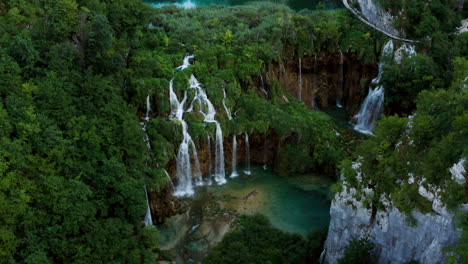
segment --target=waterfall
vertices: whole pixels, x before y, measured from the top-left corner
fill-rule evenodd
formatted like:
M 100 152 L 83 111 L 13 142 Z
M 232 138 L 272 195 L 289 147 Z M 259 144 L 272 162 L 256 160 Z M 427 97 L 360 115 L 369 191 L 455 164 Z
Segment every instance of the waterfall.
M 266 98 L 268 99 L 268 92 L 266 91 L 264 81 L 262 75 L 260 75 L 261 87 L 262 92 L 264 93 Z
M 339 71 L 338 69 L 339 75 L 339 79 L 337 95 L 336 105 L 338 108 L 342 108 L 343 92 L 343 84 L 344 78 L 343 67 L 344 61 L 343 54 L 340 50 L 340 56 Z
M 146 108 L 147 108 L 146 112 L 145 121 L 147 121 L 147 123 L 150 119 L 149 115 L 151 107 L 150 100 L 150 94 L 149 92 L 146 98 Z M 151 90 L 150 91 L 151 93 Z
M 189 56 L 185 56 L 183 60 L 183 66 L 182 64 L 181 66 L 174 68 L 178 70 L 183 70 L 187 68 L 191 65 L 189 60 L 194 58 L 194 55 L 187 55 Z
M 223 145 L 223 136 L 221 127 L 219 123 L 220 122 L 216 122 L 216 140 L 215 167 L 215 180 L 218 184 L 222 184 L 226 183 L 225 174 L 224 152 Z
M 394 57 L 395 60 L 397 64 L 400 64 L 402 60 L 402 59 L 405 55 L 410 58 L 416 55 L 415 47 L 412 45 L 406 44 L 405 42 L 400 48 L 396 50 Z
M 151 213 L 151 209 L 149 204 L 149 200 L 147 192 L 146 187 L 144 187 L 146 200 L 147 204 L 147 208 L 146 213 L 144 220 L 144 222 L 145 226 L 152 225 L 153 225 L 153 222 Z
M 169 97 L 171 108 L 170 120 L 177 119 L 182 125 L 183 140 L 180 145 L 176 159 L 178 185 L 176 186 L 174 194 L 177 196 L 190 196 L 194 194 L 193 183 L 193 177 L 197 186 L 203 185 L 203 181 L 196 147 L 191 137 L 188 132 L 188 128 L 187 124 L 183 118 L 185 112 L 192 112 L 196 102 L 199 106 L 199 111 L 204 117 L 204 123 L 216 123 L 215 162 L 215 179 L 218 184 L 222 184 L 226 183 L 225 176 L 224 149 L 223 148 L 223 133 L 219 122 L 215 120 L 216 111 L 213 105 L 209 99 L 205 91 L 192 73 L 189 81 L 190 85 L 190 89 L 194 89 L 195 93 L 194 97 L 189 107 L 186 111 L 184 109 L 187 99 L 187 91 L 185 91 L 182 101 L 179 101 L 173 87 L 173 80 L 170 81 L 169 88 Z M 190 66 L 190 59 L 194 59 L 194 55 L 188 55 L 183 59 L 183 64 L 175 69 L 179 70 L 183 70 Z M 211 163 L 211 143 L 208 136 L 209 152 L 209 158 Z M 194 166 L 191 165 L 190 149 L 192 154 Z M 230 113 L 222 100 L 229 117 Z M 207 184 L 211 184 L 211 180 L 207 179 Z
M 245 133 L 245 152 L 246 150 L 245 157 L 245 163 L 246 169 L 244 171 L 245 174 L 249 175 L 251 174 L 250 157 L 250 153 L 249 138 L 247 133 Z
M 237 177 L 238 176 L 237 169 L 237 144 L 236 135 L 233 136 L 233 141 L 232 146 L 233 144 L 232 151 L 232 171 L 230 177 L 233 178 Z
M 225 176 L 224 150 L 223 143 L 223 134 L 222 129 L 218 121 L 215 119 L 216 111 L 213 105 L 209 99 L 206 93 L 198 81 L 192 73 L 190 80 L 190 88 L 195 90 L 195 95 L 193 100 L 188 110 L 186 111 L 190 112 L 193 111 L 194 103 L 198 101 L 199 107 L 199 111 L 204 117 L 204 122 L 216 124 L 216 131 L 215 154 L 215 180 L 218 184 L 222 184 L 226 183 Z M 229 114 L 230 117 L 230 111 Z
M 301 101 L 302 101 L 302 65 L 301 58 L 299 58 L 298 62 L 299 72 L 298 89 L 298 100 Z
M 383 111 L 384 95 L 384 86 L 378 86 L 377 88 L 373 89 L 369 86 L 369 92 L 362 105 L 359 112 L 355 117 L 357 121 L 354 129 L 362 133 L 372 135 L 372 132 L 375 126 L 374 122 L 378 120 L 380 116 Z M 393 54 L 393 42 L 391 39 L 385 46 L 383 50 L 382 57 L 386 57 Z M 381 79 L 383 72 L 383 68 L 384 64 L 381 57 L 381 61 L 379 64 L 379 71 L 377 77 L 372 80 L 372 85 L 378 85 Z
M 229 108 L 226 106 L 225 102 L 226 96 L 226 92 L 224 88 L 223 90 L 223 94 L 224 96 L 222 100 L 222 103 L 224 107 L 229 120 L 232 120 L 232 116 Z
M 172 188 L 172 190 L 175 190 L 175 187 L 171 178 L 167 171 L 164 169 L 164 172 L 169 181 L 170 184 Z
M 177 174 L 178 184 L 175 191 L 175 196 L 189 196 L 194 194 L 192 182 L 192 170 L 190 161 L 189 146 L 190 141 L 192 141 L 191 137 L 187 131 L 187 125 L 185 121 L 181 120 L 183 131 L 182 129 L 183 135 L 183 139 L 179 147 L 179 150 L 176 159 Z
M 143 139 L 147 147 L 148 152 L 152 151 L 151 150 L 150 140 L 146 130 L 146 126 L 147 126 L 145 122 L 140 122 L 141 128 L 144 132 L 144 137 Z

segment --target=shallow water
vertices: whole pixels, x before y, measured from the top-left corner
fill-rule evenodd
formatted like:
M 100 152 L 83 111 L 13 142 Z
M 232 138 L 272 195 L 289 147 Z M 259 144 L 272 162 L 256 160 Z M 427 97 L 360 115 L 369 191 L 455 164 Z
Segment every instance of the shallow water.
M 228 184 L 220 186 L 211 186 L 207 190 L 217 197 L 229 195 L 238 198 L 225 203 L 226 207 L 237 208 L 239 212 L 244 212 L 248 214 L 259 213 L 266 215 L 275 227 L 287 232 L 300 234 L 306 236 L 311 229 L 327 227 L 329 220 L 329 187 L 332 182 L 330 180 L 311 175 L 290 177 L 279 176 L 269 169 L 265 170 L 259 166 L 253 168 L 251 175 L 242 174 L 238 177 L 230 180 Z M 255 197 L 246 199 L 252 192 Z M 240 205 L 238 200 L 242 200 Z
M 243 167 L 239 168 L 240 175 L 235 178 L 229 178 L 227 183 L 223 185 L 202 186 L 196 188 L 194 197 L 181 199 L 188 209 L 186 214 L 179 215 L 168 221 L 169 223 L 157 227 L 162 236 L 162 248 L 169 251 L 176 259 L 176 263 L 200 263 L 213 245 L 212 241 L 223 238 L 220 234 L 229 228 L 233 220 L 239 215 L 260 213 L 268 217 L 273 226 L 286 232 L 299 234 L 305 236 L 312 230 L 327 228 L 329 223 L 329 215 L 330 201 L 332 197 L 329 188 L 333 182 L 329 179 L 311 175 L 283 177 L 276 174 L 270 169 L 259 166 L 252 166 L 250 175 L 243 173 Z

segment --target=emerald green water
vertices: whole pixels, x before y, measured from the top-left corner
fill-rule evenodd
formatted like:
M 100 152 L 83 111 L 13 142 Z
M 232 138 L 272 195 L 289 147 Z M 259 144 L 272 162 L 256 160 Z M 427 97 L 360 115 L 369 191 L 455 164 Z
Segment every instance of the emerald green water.
M 247 210 L 248 214 L 254 212 L 266 215 L 269 219 L 273 226 L 286 232 L 297 233 L 306 236 L 313 229 L 327 228 L 329 221 L 330 196 L 329 187 L 333 182 L 325 178 L 311 175 L 289 177 L 279 176 L 269 169 L 265 170 L 259 166 L 253 167 L 251 176 L 242 173 L 238 178 L 230 179 L 227 184 L 220 186 L 212 186 L 207 189 L 216 197 L 221 198 L 226 195 L 244 199 L 249 193 L 256 192 L 256 197 L 252 198 L 251 206 L 251 210 Z
M 187 7 L 193 7 L 191 4 L 198 6 L 221 5 L 233 6 L 238 5 L 243 5 L 250 2 L 254 2 L 251 0 L 165 0 L 161 1 L 143 1 L 156 7 L 160 7 L 164 5 L 173 4 L 177 4 L 181 6 L 185 5 Z M 271 2 L 282 3 L 288 6 L 293 9 L 298 11 L 302 9 L 316 9 L 319 4 L 324 8 L 329 9 L 338 8 L 342 7 L 341 0 L 285 0 L 281 1 L 273 1 Z
M 180 215 L 174 216 L 164 224 L 157 227 L 161 234 L 161 248 L 179 264 L 202 263 L 203 259 L 216 242 L 221 240 L 226 232 L 230 229 L 235 218 L 244 214 L 250 215 L 259 213 L 267 216 L 273 226 L 283 231 L 307 236 L 310 231 L 327 228 L 329 224 L 329 215 L 330 201 L 332 197 L 329 188 L 333 182 L 329 179 L 313 175 L 293 176 L 279 176 L 270 169 L 259 166 L 252 166 L 250 175 L 246 175 L 240 167 L 239 176 L 233 179 L 229 177 L 227 183 L 220 186 L 216 185 L 197 187 L 194 197 L 181 199 L 184 209 Z

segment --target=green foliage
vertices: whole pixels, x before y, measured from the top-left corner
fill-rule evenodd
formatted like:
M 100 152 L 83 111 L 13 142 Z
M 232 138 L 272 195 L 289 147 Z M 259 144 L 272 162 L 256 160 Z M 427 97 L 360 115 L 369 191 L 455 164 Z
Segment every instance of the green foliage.
M 358 240 L 353 238 L 349 243 L 348 247 L 346 249 L 342 258 L 338 259 L 338 264 L 372 264 L 377 263 L 373 252 L 375 244 L 371 242 L 368 238 L 363 238 Z
M 440 186 L 442 190 L 442 200 L 448 208 L 455 209 L 461 204 L 467 202 L 465 187 L 453 181 L 449 169 L 468 153 L 467 131 L 468 93 L 466 89 L 460 89 L 467 69 L 464 59 L 456 58 L 454 64 L 456 68 L 452 85 L 449 90 L 424 90 L 419 93 L 415 101 L 416 109 L 414 116 L 410 119 L 395 116 L 391 117 L 386 117 L 379 122 L 375 131 L 376 137 L 369 138 L 358 147 L 356 155 L 362 179 L 356 181 L 356 172 L 351 160 L 345 160 L 341 166 L 347 183 L 359 190 L 369 187 L 373 189 L 374 194 L 370 201 L 373 208 L 382 208 L 381 197 L 392 198 L 396 207 L 409 217 L 409 222 L 415 224 L 410 214 L 415 210 L 425 213 L 432 212 L 432 203 L 419 194 L 418 186 Z
M 242 216 L 235 221 L 236 226 L 235 229 L 226 235 L 222 242 L 212 249 L 208 255 L 204 260 L 204 263 L 227 263 L 285 263 L 317 263 L 321 252 L 321 247 L 324 241 L 326 234 L 322 232 L 311 233 L 307 240 L 298 235 L 288 234 L 272 227 L 270 223 L 266 217 L 262 215 L 255 215 L 253 216 Z
M 437 66 L 430 57 L 423 55 L 417 55 L 411 58 L 404 58 L 400 64 L 393 63 L 385 65 L 384 74 L 380 83 L 385 87 L 385 105 L 395 113 L 401 114 L 404 113 L 411 113 L 414 109 L 416 96 L 423 90 L 430 89 L 434 89 L 442 86 L 442 82 L 438 76 L 439 75 Z
M 457 225 L 462 231 L 459 239 L 455 245 L 451 247 L 444 249 L 448 252 L 447 263 L 452 264 L 461 264 L 465 262 L 468 257 L 468 212 L 459 212 L 456 216 L 458 220 Z

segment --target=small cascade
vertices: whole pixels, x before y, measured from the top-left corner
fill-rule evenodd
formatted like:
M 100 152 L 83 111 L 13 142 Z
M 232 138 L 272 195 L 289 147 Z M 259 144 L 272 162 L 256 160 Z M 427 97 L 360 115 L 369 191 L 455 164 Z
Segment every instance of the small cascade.
M 172 188 L 172 190 L 175 190 L 175 187 L 173 182 L 170 176 L 166 170 L 164 168 L 164 172 L 167 177 L 170 184 Z
M 357 121 L 354 129 L 362 133 L 372 135 L 372 132 L 375 126 L 374 122 L 378 120 L 380 116 L 383 111 L 384 95 L 384 86 L 379 86 L 373 90 L 370 86 L 369 92 L 362 105 L 359 112 L 355 117 Z M 391 39 L 385 46 L 383 50 L 382 57 L 390 56 L 393 52 L 393 42 Z M 379 65 L 379 72 L 376 78 L 372 79 L 372 85 L 378 85 L 381 79 L 383 72 L 383 68 L 384 64 L 382 61 Z
M 394 58 L 397 64 L 400 64 L 404 56 L 405 56 L 410 58 L 416 55 L 416 53 L 415 46 L 408 44 L 404 43 L 399 49 L 398 48 L 395 52 Z
M 151 146 L 149 137 L 146 130 L 147 124 L 144 122 L 140 122 L 141 128 L 144 132 L 144 141 L 147 147 L 148 152 L 151 152 Z
M 147 192 L 146 187 L 144 187 L 146 200 L 147 204 L 147 208 L 145 217 L 144 222 L 145 226 L 153 225 L 153 222 L 151 213 L 151 209 L 149 204 L 149 200 Z
M 249 138 L 247 133 L 245 133 L 245 152 L 246 150 L 245 157 L 245 163 L 246 169 L 244 171 L 245 174 L 250 175 L 251 175 L 250 157 L 250 153 Z
M 183 70 L 187 68 L 191 65 L 190 62 L 190 60 L 194 58 L 194 55 L 188 55 L 184 57 L 183 61 L 183 65 L 180 66 L 175 68 L 175 69 L 179 70 Z
M 230 177 L 233 178 L 237 177 L 238 176 L 237 167 L 237 144 L 236 135 L 233 136 L 232 149 L 232 171 Z
M 302 65 L 301 58 L 299 58 L 298 63 L 299 72 L 298 89 L 298 100 L 301 101 L 302 101 Z
M 337 98 L 336 105 L 338 108 L 342 108 L 343 92 L 344 76 L 343 69 L 344 61 L 343 54 L 340 50 L 340 60 L 338 72 L 339 74 L 339 81 L 338 85 Z
M 204 122 L 216 124 L 216 131 L 215 154 L 215 180 L 218 184 L 222 184 L 226 183 L 225 174 L 224 150 L 223 143 L 223 134 L 222 129 L 218 121 L 215 119 L 216 111 L 213 105 L 209 99 L 206 93 L 194 75 L 191 75 L 190 80 L 190 88 L 195 90 L 195 95 L 193 100 L 188 110 L 186 111 L 190 112 L 193 111 L 194 103 L 198 101 L 199 107 L 199 111 L 204 117 Z
M 268 99 L 269 96 L 267 91 L 266 90 L 264 82 L 263 77 L 264 76 L 260 75 L 261 87 L 260 87 L 263 93 L 264 93 L 266 98 Z
M 226 105 L 225 103 L 226 97 L 226 93 L 225 89 L 223 89 L 223 93 L 224 97 L 223 98 L 222 103 L 224 107 L 229 120 L 232 120 L 232 116 L 230 110 Z

